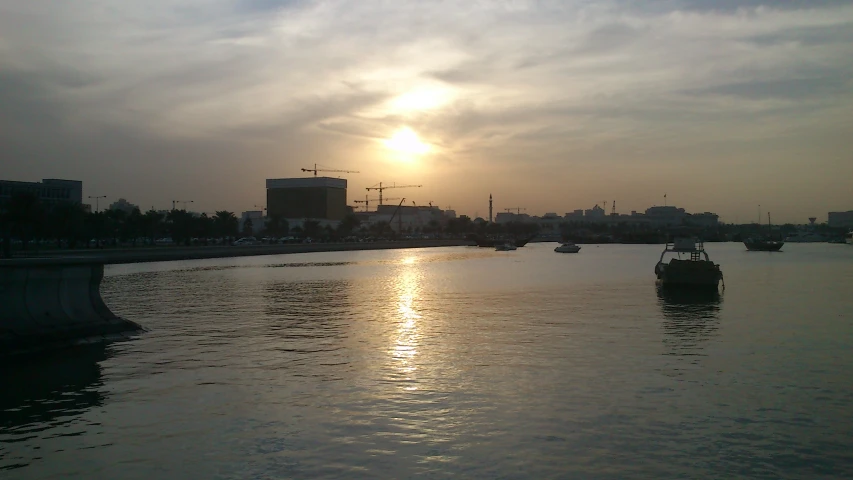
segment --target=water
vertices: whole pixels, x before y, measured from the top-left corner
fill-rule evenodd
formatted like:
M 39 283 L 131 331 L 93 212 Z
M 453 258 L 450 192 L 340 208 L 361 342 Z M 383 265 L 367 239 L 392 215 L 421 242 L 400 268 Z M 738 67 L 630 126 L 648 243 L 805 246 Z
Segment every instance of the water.
M 585 245 L 578 255 L 553 253 L 554 244 L 533 244 L 514 252 L 497 252 L 473 247 L 252 257 L 108 267 L 102 295 L 114 311 L 151 329 L 135 340 L 3 368 L 0 398 L 0 478 L 21 478 L 450 478 L 853 478 L 853 249 L 845 245 L 787 244 L 782 253 L 745 252 L 741 244 L 708 244 L 709 253 L 725 272 L 726 290 L 718 297 L 670 297 L 656 292 L 653 271 L 661 246 Z

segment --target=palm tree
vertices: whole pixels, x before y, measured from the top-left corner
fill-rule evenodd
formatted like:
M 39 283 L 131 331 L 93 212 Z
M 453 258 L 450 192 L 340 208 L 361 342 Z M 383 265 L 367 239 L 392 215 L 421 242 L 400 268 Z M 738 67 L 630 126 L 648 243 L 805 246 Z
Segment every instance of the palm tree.
M 357 216 L 352 214 L 348 214 L 341 220 L 338 226 L 338 232 L 340 236 L 345 237 L 351 235 L 354 230 L 360 225 L 360 220 Z
M 215 228 L 215 230 L 220 237 L 233 237 L 237 235 L 239 222 L 234 213 L 226 211 L 217 211 L 213 217 Z
M 305 219 L 303 222 L 302 229 L 306 237 L 317 238 L 319 234 L 320 230 L 320 222 L 315 220 Z
M 161 227 L 164 215 L 152 209 L 144 214 L 142 219 L 143 229 L 145 233 L 150 239 L 150 243 L 153 245 L 159 232 L 161 231 Z
M 28 243 L 32 238 L 34 234 L 39 233 L 45 223 L 44 221 L 45 211 L 38 197 L 34 194 L 27 192 L 13 194 L 6 208 L 5 219 L 8 224 L 7 228 L 10 235 L 17 235 L 22 243 L 22 249 L 26 251 Z
M 57 240 L 57 244 L 61 247 L 62 240 L 65 240 L 68 248 L 73 249 L 83 233 L 85 221 L 87 215 L 80 203 L 62 202 L 53 206 L 48 215 L 48 224 L 53 237 Z

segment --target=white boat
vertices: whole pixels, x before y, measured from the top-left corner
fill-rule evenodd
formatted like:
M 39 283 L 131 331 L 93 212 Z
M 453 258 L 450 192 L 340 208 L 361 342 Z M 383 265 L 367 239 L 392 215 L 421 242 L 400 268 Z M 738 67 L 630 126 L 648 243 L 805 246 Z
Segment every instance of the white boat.
M 562 253 L 578 253 L 581 247 L 571 242 L 567 242 L 562 244 L 554 249 L 555 252 Z
M 845 241 L 848 244 L 853 245 L 853 230 L 852 230 L 846 234 Z
M 511 243 L 505 243 L 503 244 L 499 244 L 495 245 L 495 250 L 498 251 L 512 251 L 517 250 L 517 246 Z

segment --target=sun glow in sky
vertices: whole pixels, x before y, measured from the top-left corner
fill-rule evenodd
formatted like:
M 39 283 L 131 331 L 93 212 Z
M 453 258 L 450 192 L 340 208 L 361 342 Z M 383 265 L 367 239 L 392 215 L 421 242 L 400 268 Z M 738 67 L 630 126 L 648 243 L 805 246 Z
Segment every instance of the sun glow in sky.
M 404 194 L 420 204 L 431 200 L 473 217 L 485 215 L 491 193 L 497 210 L 522 204 L 529 214 L 569 212 L 616 200 L 618 213 L 643 210 L 664 200 L 690 212 L 714 211 L 726 222 L 743 222 L 756 217 L 756 205 L 773 212 L 773 222 L 805 223 L 811 215 L 824 222 L 827 211 L 853 209 L 850 192 L 853 110 L 853 3 L 849 0 L 793 1 L 745 0 L 673 0 L 662 2 L 564 0 L 557 2 L 519 0 L 499 2 L 337 1 L 214 0 L 122 2 L 107 10 L 98 2 L 0 1 L 0 176 L 7 180 L 72 179 L 84 181 L 84 196 L 107 195 L 109 203 L 121 197 L 144 208 L 169 209 L 173 198 L 191 198 L 196 211 L 248 211 L 265 199 L 264 179 L 303 176 L 300 168 L 317 163 L 361 173 L 347 176 L 351 192 L 391 179 L 425 188 Z
M 426 153 L 430 150 L 430 146 L 422 142 L 417 135 L 412 129 L 406 127 L 395 132 L 391 138 L 385 140 L 385 145 L 391 149 L 409 155 L 418 155 Z

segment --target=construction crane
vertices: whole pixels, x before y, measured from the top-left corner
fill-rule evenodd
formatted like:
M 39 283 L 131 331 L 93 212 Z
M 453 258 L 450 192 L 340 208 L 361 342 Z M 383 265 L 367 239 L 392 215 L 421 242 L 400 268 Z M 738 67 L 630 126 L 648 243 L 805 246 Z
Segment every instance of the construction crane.
M 611 216 L 615 216 L 614 217 L 617 215 L 616 212 L 616 203 L 615 199 L 612 203 Z
M 368 195 L 365 195 L 365 200 L 354 200 L 354 203 L 361 203 L 365 204 L 365 211 L 369 211 L 369 203 L 372 201 L 378 201 L 377 197 L 372 199 L 368 198 Z M 398 200 L 401 198 L 397 197 L 394 197 L 390 198 L 385 198 L 385 200 Z
M 313 172 L 315 177 L 317 176 L 317 172 L 325 172 L 346 173 L 361 173 L 357 171 L 344 170 L 338 169 L 318 168 L 319 165 L 315 163 L 313 169 L 309 168 L 300 168 L 304 172 Z
M 516 211 L 516 214 L 520 214 L 521 211 L 524 210 L 526 211 L 526 208 L 522 207 L 512 207 L 510 208 L 505 208 L 504 210 L 510 213 L 514 210 Z
M 406 198 L 401 198 L 400 204 L 397 206 L 388 222 L 389 227 L 396 216 L 399 210 Z M 379 227 L 377 231 L 377 236 L 381 236 L 384 232 L 384 223 L 380 222 Z M 402 233 L 402 217 L 398 218 L 400 232 Z
M 420 230 L 423 234 L 424 226 L 423 219 L 422 219 L 420 211 L 418 209 L 417 205 L 414 200 L 413 202 L 412 200 L 413 207 L 415 208 L 414 214 L 415 212 L 415 214 L 417 218 L 419 228 L 420 226 Z M 431 207 L 431 203 L 430 201 L 430 205 Z
M 383 205 L 383 191 L 387 189 L 398 188 L 419 188 L 423 185 L 399 185 L 393 184 L 389 186 L 383 186 L 382 181 L 377 186 L 370 187 L 366 187 L 366 191 L 378 190 L 379 194 L 379 205 Z

